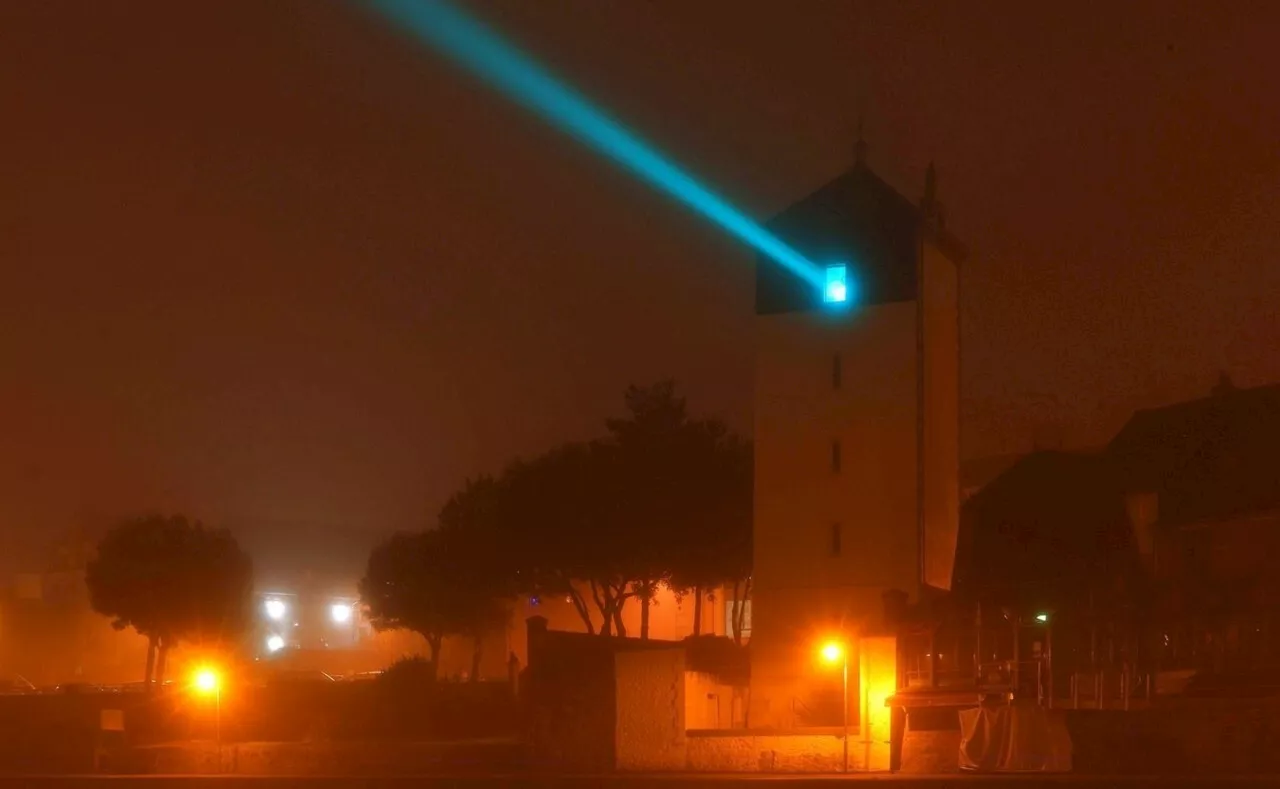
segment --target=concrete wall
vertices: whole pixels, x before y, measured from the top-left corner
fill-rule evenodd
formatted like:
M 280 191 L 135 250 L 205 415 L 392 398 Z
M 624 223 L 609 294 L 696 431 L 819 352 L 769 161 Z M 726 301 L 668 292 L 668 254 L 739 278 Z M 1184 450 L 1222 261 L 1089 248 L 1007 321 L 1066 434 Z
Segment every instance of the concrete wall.
M 619 640 L 590 635 L 549 631 L 545 620 L 535 617 L 527 621 L 530 664 L 521 679 L 521 701 L 525 708 L 526 742 L 532 763 L 551 768 L 572 771 L 605 771 L 615 768 L 616 684 L 614 678 L 614 654 L 620 647 Z
M 686 671 L 685 676 L 685 724 L 687 730 L 717 730 L 746 728 L 746 706 L 749 694 L 746 687 L 725 684 L 715 675 L 700 672 Z
M 615 752 L 617 769 L 631 771 L 666 771 L 683 769 L 685 762 L 685 676 L 683 647 L 658 651 L 620 652 L 615 655 L 614 671 L 616 692 Z
M 959 351 L 958 272 L 955 264 L 930 244 L 924 243 L 922 256 L 923 298 L 921 309 L 923 345 L 923 495 L 925 530 L 924 578 L 929 585 L 943 589 L 950 589 L 959 521 Z
M 876 625 L 882 615 L 882 592 L 893 587 L 915 595 L 919 578 L 917 502 L 917 315 L 915 301 L 857 308 L 842 313 L 794 313 L 758 317 L 755 407 L 755 553 L 753 589 L 752 726 L 794 727 L 796 703 L 832 680 L 814 666 L 813 654 L 819 642 L 833 632 Z M 840 442 L 840 470 L 832 469 L 832 442 Z M 832 551 L 832 529 L 838 523 L 841 534 L 839 555 Z M 832 371 L 834 357 L 840 357 L 840 386 L 834 386 Z

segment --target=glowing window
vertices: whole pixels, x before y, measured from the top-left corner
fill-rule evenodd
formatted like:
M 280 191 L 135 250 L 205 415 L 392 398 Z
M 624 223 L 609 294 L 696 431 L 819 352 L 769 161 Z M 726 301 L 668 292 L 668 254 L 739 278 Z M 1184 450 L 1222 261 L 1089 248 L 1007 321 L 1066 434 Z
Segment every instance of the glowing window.
M 825 283 L 823 291 L 823 301 L 828 304 L 843 303 L 847 301 L 849 297 L 847 265 L 840 264 L 827 266 L 825 270 Z

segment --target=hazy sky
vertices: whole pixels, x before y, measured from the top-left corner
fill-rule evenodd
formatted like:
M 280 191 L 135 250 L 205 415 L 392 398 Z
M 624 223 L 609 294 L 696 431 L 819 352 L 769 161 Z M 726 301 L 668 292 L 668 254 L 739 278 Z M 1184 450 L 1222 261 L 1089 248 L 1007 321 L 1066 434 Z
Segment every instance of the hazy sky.
M 7 0 L 0 12 L 0 530 L 28 546 L 73 525 L 94 527 L 146 509 L 179 510 L 235 528 L 263 567 L 329 562 L 356 569 L 379 534 L 424 524 L 464 477 L 599 429 L 627 384 L 674 376 L 697 408 L 750 429 L 752 255 L 707 225 L 370 18 L 354 1 Z M 1280 380 L 1280 100 L 1280 3 L 1182 3 L 682 2 L 513 0 L 470 6 L 755 215 L 766 217 L 849 165 L 858 115 L 864 115 L 872 167 L 914 199 L 930 159 L 937 160 L 949 225 L 972 249 L 963 277 L 965 450 L 969 457 L 1028 448 L 1037 433 L 1080 445 L 1104 440 L 1134 408 L 1205 393 L 1223 368 L 1242 385 Z

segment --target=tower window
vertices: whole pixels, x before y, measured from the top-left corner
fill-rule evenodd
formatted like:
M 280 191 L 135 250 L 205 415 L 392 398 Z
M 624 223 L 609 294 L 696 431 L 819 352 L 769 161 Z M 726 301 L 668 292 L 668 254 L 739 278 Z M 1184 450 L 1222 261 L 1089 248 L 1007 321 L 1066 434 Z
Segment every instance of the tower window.
M 823 303 L 833 304 L 844 303 L 849 299 L 848 276 L 847 266 L 843 264 L 826 266 L 825 271 L 825 282 L 823 290 Z
M 830 535 L 830 552 L 832 557 L 840 556 L 842 549 L 842 528 L 840 523 L 832 523 Z
M 837 390 L 841 388 L 842 384 L 842 362 L 840 354 L 834 354 L 832 358 L 832 367 L 831 371 L 832 383 L 832 388 Z
M 842 463 L 841 446 L 839 439 L 832 441 L 831 450 L 831 468 L 832 472 L 840 472 Z

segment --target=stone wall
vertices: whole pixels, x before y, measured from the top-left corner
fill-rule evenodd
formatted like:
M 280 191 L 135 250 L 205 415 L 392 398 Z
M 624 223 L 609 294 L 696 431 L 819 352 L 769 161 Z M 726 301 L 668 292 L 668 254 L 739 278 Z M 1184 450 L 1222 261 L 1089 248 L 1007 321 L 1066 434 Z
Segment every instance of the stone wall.
M 687 770 L 703 772 L 828 773 L 841 771 L 843 763 L 842 741 L 839 732 L 804 734 L 741 733 L 732 731 L 704 732 L 690 731 L 687 736 Z M 864 770 L 865 750 L 855 735 L 850 738 L 849 757 L 849 771 Z
M 615 655 L 616 718 L 615 739 L 616 768 L 628 771 L 667 771 L 684 769 L 686 756 L 685 733 L 685 659 L 684 648 L 677 646 L 663 651 L 620 652 Z

